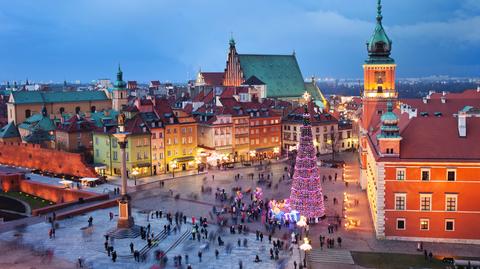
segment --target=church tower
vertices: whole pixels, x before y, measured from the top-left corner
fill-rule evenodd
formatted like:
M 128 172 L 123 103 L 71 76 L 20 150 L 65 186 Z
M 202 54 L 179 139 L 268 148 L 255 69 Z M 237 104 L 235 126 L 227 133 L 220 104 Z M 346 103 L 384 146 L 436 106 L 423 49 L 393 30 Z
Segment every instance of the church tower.
M 379 123 L 381 115 L 386 112 L 387 102 L 396 100 L 398 96 L 395 86 L 395 74 L 396 66 L 395 62 L 390 56 L 392 46 L 392 42 L 387 35 L 382 25 L 382 9 L 381 0 L 378 0 L 377 9 L 376 26 L 372 36 L 367 43 L 368 58 L 363 66 L 364 72 L 364 89 L 362 95 L 363 102 L 362 121 L 362 127 L 364 131 L 368 132 Z
M 366 189 L 367 179 L 367 154 L 368 136 L 377 125 L 382 121 L 382 127 L 380 128 L 387 128 L 393 127 L 381 120 L 383 114 L 388 113 L 384 118 L 392 117 L 393 109 L 396 104 L 398 96 L 395 86 L 395 77 L 396 65 L 394 60 L 390 57 L 392 46 L 392 42 L 387 35 L 382 24 L 382 9 L 381 0 L 377 1 L 377 10 L 376 25 L 373 33 L 367 44 L 368 57 L 363 66 L 364 72 L 364 87 L 362 95 L 362 114 L 360 124 L 360 167 L 361 169 L 360 182 L 362 189 Z M 399 137 L 387 136 L 383 129 L 382 130 L 381 143 L 381 147 L 385 147 L 385 152 L 381 153 L 388 155 L 396 155 L 399 151 Z
M 238 57 L 238 54 L 236 50 L 236 45 L 235 41 L 232 36 L 229 42 L 229 51 L 227 61 L 227 66 L 224 72 L 224 78 L 223 85 L 226 86 L 240 86 L 243 82 L 244 80 L 243 75 Z
M 124 81 L 123 80 L 123 73 L 119 64 L 117 75 L 117 80 L 115 81 L 114 86 L 112 90 L 112 108 L 117 111 L 121 111 L 123 107 L 123 106 L 127 105 L 128 101 L 128 90 L 126 86 L 126 82 Z

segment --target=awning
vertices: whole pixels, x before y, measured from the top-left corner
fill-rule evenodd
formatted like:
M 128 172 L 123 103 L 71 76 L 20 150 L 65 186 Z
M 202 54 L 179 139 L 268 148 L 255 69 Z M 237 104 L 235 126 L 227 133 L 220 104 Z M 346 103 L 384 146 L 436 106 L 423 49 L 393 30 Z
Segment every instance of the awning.
M 152 165 L 149 163 L 142 163 L 133 165 L 135 167 L 149 167 Z
M 186 162 L 195 160 L 195 157 L 191 156 L 187 156 L 185 157 L 177 158 L 173 159 L 174 161 L 179 162 Z
M 274 149 L 274 147 L 267 147 L 265 148 L 258 148 L 254 150 L 258 153 L 259 152 L 273 151 Z

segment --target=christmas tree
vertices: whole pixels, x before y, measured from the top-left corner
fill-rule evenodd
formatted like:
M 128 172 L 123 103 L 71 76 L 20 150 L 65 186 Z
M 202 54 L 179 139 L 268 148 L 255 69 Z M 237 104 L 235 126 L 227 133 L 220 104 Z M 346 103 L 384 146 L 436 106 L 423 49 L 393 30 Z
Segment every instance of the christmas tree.
M 290 197 L 290 203 L 291 207 L 299 212 L 303 216 L 310 218 L 321 218 L 325 216 L 325 210 L 319 173 L 316 161 L 316 151 L 313 144 L 312 137 L 312 131 L 310 121 L 310 116 L 308 112 L 307 105 L 305 105 L 304 123 L 301 128 L 301 134 L 295 166 Z

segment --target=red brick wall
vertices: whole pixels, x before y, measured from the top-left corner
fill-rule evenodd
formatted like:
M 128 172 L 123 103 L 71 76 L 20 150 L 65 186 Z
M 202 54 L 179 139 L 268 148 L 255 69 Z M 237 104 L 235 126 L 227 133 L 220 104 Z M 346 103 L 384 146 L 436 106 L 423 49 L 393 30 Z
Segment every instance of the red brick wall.
M 2 190 L 6 192 L 13 191 L 20 191 L 20 181 L 24 179 L 25 178 L 23 173 L 0 173 L 0 185 Z
M 85 191 L 79 190 L 64 189 L 64 188 L 30 180 L 20 180 L 20 191 L 31 194 L 56 203 L 61 203 L 68 202 L 77 201 L 81 198 L 87 198 L 92 197 L 97 195 L 97 194 Z
M 50 149 L 40 148 L 38 145 L 21 143 L 12 143 L 4 142 L 0 144 L 0 163 L 4 164 L 48 171 L 59 174 L 65 174 L 83 177 L 97 177 L 97 175 L 93 169 L 86 164 L 80 154 L 66 152 Z

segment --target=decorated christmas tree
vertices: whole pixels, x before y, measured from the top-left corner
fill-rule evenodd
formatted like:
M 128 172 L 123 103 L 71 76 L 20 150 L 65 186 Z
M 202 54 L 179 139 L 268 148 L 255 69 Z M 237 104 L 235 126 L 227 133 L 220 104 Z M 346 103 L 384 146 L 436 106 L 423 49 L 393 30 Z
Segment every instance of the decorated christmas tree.
M 301 128 L 301 134 L 295 166 L 290 197 L 290 204 L 292 208 L 300 212 L 300 215 L 310 218 L 321 218 L 325 216 L 325 210 L 319 172 L 316 162 L 316 151 L 313 144 L 312 137 L 312 131 L 310 121 L 310 116 L 308 112 L 307 105 L 305 105 L 304 123 Z M 306 99 L 308 100 L 308 95 Z

